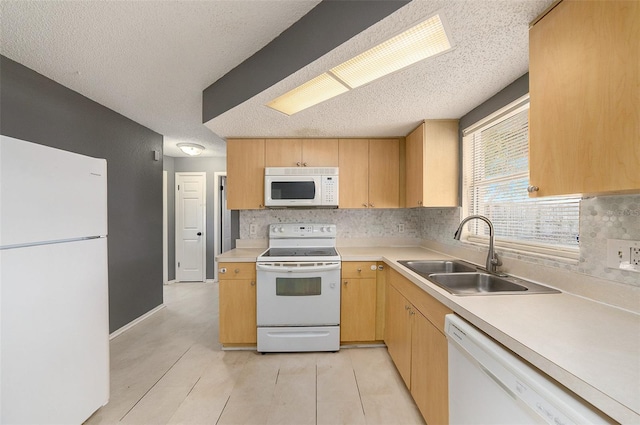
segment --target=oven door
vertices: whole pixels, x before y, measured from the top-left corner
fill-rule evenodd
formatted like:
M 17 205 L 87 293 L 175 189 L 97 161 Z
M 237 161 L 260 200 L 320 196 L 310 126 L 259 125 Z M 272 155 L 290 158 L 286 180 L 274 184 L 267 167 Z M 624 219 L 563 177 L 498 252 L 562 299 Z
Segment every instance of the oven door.
M 312 326 L 339 325 L 340 319 L 340 262 L 306 263 L 257 263 L 257 326 Z
M 281 176 L 265 175 L 265 206 L 270 207 L 292 207 L 315 206 L 320 206 L 322 201 L 321 196 L 321 176 Z

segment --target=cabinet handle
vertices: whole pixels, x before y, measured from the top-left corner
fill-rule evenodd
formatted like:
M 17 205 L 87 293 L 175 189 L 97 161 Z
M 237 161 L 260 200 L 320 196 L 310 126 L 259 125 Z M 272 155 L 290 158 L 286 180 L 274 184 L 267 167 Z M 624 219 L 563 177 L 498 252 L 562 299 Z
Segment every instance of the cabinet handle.
M 419 199 L 418 204 L 420 207 L 423 203 L 423 201 L 421 200 L 420 201 Z
M 371 203 L 370 202 L 369 207 L 373 207 L 371 208 L 375 207 L 375 205 Z
M 264 207 L 264 205 L 263 204 L 259 204 L 259 209 L 263 209 Z
M 383 265 L 379 265 L 378 268 L 379 271 L 383 271 L 384 270 L 384 266 Z
M 348 283 L 348 281 L 344 281 L 343 284 L 346 286 Z
M 255 286 L 256 284 L 256 282 L 255 281 L 251 281 L 250 285 L 251 283 L 251 286 Z
M 301 166 L 301 162 L 297 162 L 296 164 L 297 166 Z
M 539 191 L 539 187 L 537 186 L 531 185 L 527 187 L 528 194 L 529 193 L 533 193 Z
M 407 305 L 405 305 L 405 310 L 409 310 L 410 307 Z
M 306 167 L 307 165 L 306 161 L 305 163 L 304 161 L 303 166 Z
M 409 313 L 411 317 L 412 316 L 415 315 L 415 312 L 412 310 L 411 309 Z
M 368 204 L 364 203 L 361 205 L 366 208 L 368 206 L 366 205 Z
M 358 268 L 357 271 L 359 273 L 361 273 L 362 269 L 360 268 Z
M 240 271 L 237 267 L 235 270 L 234 268 L 234 273 L 238 274 Z

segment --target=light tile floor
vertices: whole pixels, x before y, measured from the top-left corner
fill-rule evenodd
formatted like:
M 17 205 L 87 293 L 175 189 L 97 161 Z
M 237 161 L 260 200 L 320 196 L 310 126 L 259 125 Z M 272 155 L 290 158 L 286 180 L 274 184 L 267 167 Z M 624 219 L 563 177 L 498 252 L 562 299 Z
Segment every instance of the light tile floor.
M 328 424 L 424 424 L 416 406 L 395 368 L 385 348 L 357 348 L 343 349 L 336 353 L 259 354 L 253 351 L 222 351 L 218 339 L 218 284 L 178 283 L 163 287 L 165 308 L 111 341 L 111 395 L 109 403 L 94 414 L 86 424 L 219 424 Z

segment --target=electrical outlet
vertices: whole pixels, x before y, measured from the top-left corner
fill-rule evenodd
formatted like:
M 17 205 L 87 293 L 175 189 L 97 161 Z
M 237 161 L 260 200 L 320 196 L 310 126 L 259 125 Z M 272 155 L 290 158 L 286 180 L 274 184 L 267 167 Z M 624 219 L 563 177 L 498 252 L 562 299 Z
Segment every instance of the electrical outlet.
M 249 231 L 250 235 L 256 235 L 257 231 L 257 225 L 255 224 L 250 224 L 250 226 Z
M 630 256 L 630 262 L 631 264 L 636 266 L 640 266 L 640 248 L 636 247 L 632 247 L 631 249 Z
M 617 269 L 640 272 L 640 241 L 609 239 L 607 242 L 607 267 Z
M 404 233 L 405 229 L 405 225 L 404 223 L 400 223 L 399 225 L 398 223 L 398 232 L 400 233 Z

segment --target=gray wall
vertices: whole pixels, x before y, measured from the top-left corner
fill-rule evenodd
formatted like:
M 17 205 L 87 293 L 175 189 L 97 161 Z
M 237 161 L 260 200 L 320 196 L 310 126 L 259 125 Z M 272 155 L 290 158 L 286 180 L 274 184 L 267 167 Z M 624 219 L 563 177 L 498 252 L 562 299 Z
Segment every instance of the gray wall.
M 214 224 L 214 217 L 217 212 L 218 205 L 214 206 L 214 197 L 217 190 L 214 179 L 214 173 L 226 171 L 226 157 L 213 157 L 191 158 L 182 157 L 178 158 L 172 158 L 173 166 L 173 175 L 169 176 L 168 181 L 168 190 L 170 193 L 169 216 L 169 235 L 174 234 L 169 239 L 169 280 L 175 279 L 175 173 L 184 172 L 206 172 L 206 197 L 207 203 L 206 207 L 207 211 L 206 216 L 206 275 L 207 279 L 214 279 L 214 267 L 215 253 L 214 242 L 217 235 Z M 169 173 L 169 168 L 165 167 Z
M 163 136 L 5 57 L 0 55 L 0 134 L 94 157 L 106 158 L 108 170 L 108 252 L 110 333 L 159 305 L 163 302 L 162 277 L 162 161 L 153 161 L 153 150 L 162 152 Z
M 464 129 L 493 113 L 519 98 L 525 95 L 529 92 L 529 74 L 527 73 L 520 77 L 496 94 L 460 118 L 459 124 L 460 136 Z

